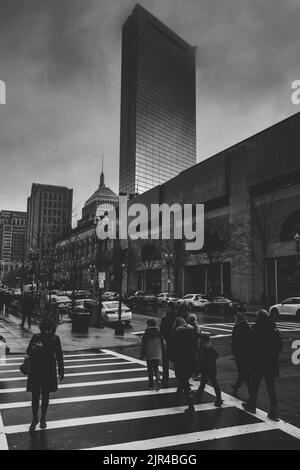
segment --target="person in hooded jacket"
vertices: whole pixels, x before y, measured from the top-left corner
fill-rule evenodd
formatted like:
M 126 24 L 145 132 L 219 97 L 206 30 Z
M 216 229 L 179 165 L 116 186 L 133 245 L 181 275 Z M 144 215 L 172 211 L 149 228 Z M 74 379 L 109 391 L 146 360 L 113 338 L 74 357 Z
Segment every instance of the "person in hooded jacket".
M 192 376 L 197 366 L 197 331 L 191 326 L 181 317 L 177 317 L 174 324 L 173 331 L 169 339 L 169 352 L 170 358 L 173 363 L 176 377 L 178 383 L 177 396 L 181 393 L 184 393 L 188 403 L 188 408 L 184 411 L 187 413 L 194 413 L 195 410 L 189 380 Z
M 140 356 L 141 360 L 146 360 L 147 364 L 149 382 L 148 389 L 153 390 L 154 388 L 154 384 L 153 375 L 155 378 L 155 386 L 156 390 L 160 390 L 160 382 L 159 363 L 162 358 L 162 347 L 163 339 L 161 334 L 158 328 L 157 328 L 155 319 L 148 319 L 147 322 L 147 327 L 144 334 L 142 338 L 142 344 Z
M 250 364 L 251 342 L 251 338 L 252 332 L 250 326 L 247 322 L 244 315 L 238 312 L 235 317 L 235 325 L 232 332 L 232 340 L 231 349 L 236 363 L 238 374 L 236 382 L 232 385 L 233 391 L 233 395 L 238 398 L 238 393 L 239 389 L 244 382 L 247 386 L 249 394 L 250 392 Z
M 282 340 L 280 334 L 273 321 L 269 317 L 267 310 L 262 309 L 257 312 L 256 324 L 252 327 L 252 342 L 250 362 L 251 362 L 251 376 L 250 397 L 248 401 L 242 404 L 245 410 L 251 413 L 256 413 L 257 398 L 260 384 L 263 378 L 265 381 L 270 401 L 270 410 L 268 414 L 269 418 L 275 421 L 279 421 L 278 414 L 278 408 L 275 384 L 275 378 L 279 376 L 279 356 L 283 346 Z

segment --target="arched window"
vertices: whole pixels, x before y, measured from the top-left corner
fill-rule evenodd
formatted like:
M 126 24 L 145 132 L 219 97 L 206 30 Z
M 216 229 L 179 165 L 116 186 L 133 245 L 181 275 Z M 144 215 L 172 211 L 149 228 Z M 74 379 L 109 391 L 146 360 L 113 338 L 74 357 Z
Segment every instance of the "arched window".
M 280 236 L 280 240 L 281 242 L 294 240 L 293 239 L 296 233 L 300 234 L 300 209 L 298 209 L 292 213 L 286 220 L 283 225 Z

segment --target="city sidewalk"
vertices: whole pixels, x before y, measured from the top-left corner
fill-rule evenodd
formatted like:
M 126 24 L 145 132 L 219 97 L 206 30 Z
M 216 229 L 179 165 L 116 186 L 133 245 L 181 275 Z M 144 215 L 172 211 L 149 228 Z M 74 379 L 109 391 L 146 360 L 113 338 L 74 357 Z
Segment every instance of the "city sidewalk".
M 90 327 L 88 333 L 73 333 L 71 322 L 64 322 L 58 325 L 57 329 L 57 333 L 60 337 L 62 345 L 63 351 L 71 351 L 86 350 L 98 348 L 106 348 L 119 347 L 127 345 L 133 345 L 140 342 L 139 338 L 134 335 L 129 334 L 125 332 L 123 337 L 115 335 L 114 329 L 110 327 L 106 327 L 102 329 Z M 0 333 L 6 340 L 7 345 L 10 349 L 10 354 L 24 354 L 31 338 L 33 334 L 40 332 L 38 325 L 33 324 L 30 330 L 26 328 L 22 330 L 19 325 L 21 320 L 18 316 L 10 315 L 8 318 L 0 315 Z

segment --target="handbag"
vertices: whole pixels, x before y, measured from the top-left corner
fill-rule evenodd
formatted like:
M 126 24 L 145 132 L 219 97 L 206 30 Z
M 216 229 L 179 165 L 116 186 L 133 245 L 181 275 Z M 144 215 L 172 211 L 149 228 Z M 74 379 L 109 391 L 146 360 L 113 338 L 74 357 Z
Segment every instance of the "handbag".
M 29 356 L 25 356 L 24 361 L 19 368 L 22 373 L 27 376 L 28 375 L 30 374 L 31 368 L 30 360 Z

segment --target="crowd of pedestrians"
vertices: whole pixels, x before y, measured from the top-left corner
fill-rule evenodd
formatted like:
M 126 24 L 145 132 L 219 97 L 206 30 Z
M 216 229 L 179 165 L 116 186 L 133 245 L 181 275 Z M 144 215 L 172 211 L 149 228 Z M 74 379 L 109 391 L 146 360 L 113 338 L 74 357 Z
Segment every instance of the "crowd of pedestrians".
M 219 356 L 209 335 L 202 333 L 196 314 L 189 314 L 186 318 L 178 317 L 170 305 L 158 328 L 156 320 L 150 318 L 142 340 L 141 357 L 147 361 L 149 384 L 148 388 L 158 390 L 162 387 L 167 387 L 169 382 L 169 372 L 170 362 L 172 362 L 177 382 L 177 391 L 176 396 L 178 401 L 184 398 L 188 406 L 184 413 L 191 414 L 195 412 L 195 403 L 201 401 L 206 384 L 210 383 L 215 392 L 215 407 L 221 407 L 223 403 L 221 390 L 217 378 L 217 360 Z M 243 382 L 247 386 L 249 397 L 242 405 L 248 412 L 255 413 L 258 393 L 262 378 L 265 381 L 270 401 L 270 409 L 268 417 L 273 420 L 278 421 L 278 408 L 275 383 L 275 379 L 279 376 L 279 356 L 283 346 L 280 335 L 275 323 L 266 310 L 258 310 L 256 318 L 256 323 L 251 327 L 242 313 L 236 313 L 232 337 L 232 353 L 236 364 L 237 378 L 232 387 L 233 396 L 238 397 L 239 390 Z M 198 390 L 192 391 L 190 379 L 201 380 Z M 160 377 L 159 366 L 160 360 L 162 364 L 162 382 Z

